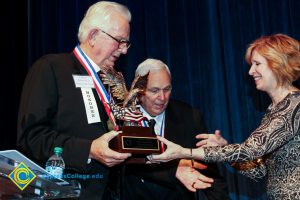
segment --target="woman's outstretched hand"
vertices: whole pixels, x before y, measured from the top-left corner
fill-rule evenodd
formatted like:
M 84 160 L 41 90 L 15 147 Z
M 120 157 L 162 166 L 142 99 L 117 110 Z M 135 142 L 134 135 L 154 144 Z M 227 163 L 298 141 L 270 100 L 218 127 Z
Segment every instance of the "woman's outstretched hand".
M 149 161 L 152 163 L 167 162 L 172 160 L 181 158 L 186 157 L 185 154 L 186 149 L 182 147 L 181 146 L 169 141 L 166 139 L 159 136 L 157 138 L 163 143 L 167 146 L 167 147 L 166 151 L 161 154 L 157 155 L 152 155 L 148 156 Z

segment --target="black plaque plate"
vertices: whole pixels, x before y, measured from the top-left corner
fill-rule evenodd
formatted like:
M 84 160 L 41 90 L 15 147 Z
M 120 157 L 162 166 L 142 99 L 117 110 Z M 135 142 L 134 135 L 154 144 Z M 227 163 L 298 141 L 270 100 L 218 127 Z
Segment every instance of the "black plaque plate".
M 116 151 L 123 153 L 142 154 L 146 155 L 153 154 L 157 154 L 161 153 L 161 144 L 160 142 L 152 132 L 150 128 L 146 127 L 130 126 L 125 126 L 123 127 L 122 128 L 122 133 L 121 133 L 117 136 L 110 143 L 110 148 L 111 148 Z

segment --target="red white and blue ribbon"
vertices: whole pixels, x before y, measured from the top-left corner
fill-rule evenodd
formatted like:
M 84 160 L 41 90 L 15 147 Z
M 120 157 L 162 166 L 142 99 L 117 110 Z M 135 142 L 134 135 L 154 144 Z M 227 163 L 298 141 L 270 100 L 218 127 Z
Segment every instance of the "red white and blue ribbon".
M 116 123 L 116 121 L 111 111 L 109 104 L 111 101 L 112 100 L 111 97 L 103 85 L 103 84 L 94 68 L 87 57 L 86 56 L 83 52 L 79 45 L 77 45 L 73 51 L 76 57 L 83 66 L 89 75 L 91 76 L 95 86 L 97 92 L 99 96 L 101 101 L 103 104 L 107 114 L 114 126 L 114 130 L 118 131 L 117 130 L 119 129 Z

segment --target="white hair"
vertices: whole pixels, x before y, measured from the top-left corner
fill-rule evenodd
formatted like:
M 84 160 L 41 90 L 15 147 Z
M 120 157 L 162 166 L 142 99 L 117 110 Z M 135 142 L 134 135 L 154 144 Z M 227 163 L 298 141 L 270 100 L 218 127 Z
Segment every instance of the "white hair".
M 162 69 L 165 69 L 171 77 L 171 75 L 170 71 L 168 67 L 165 63 L 160 60 L 156 59 L 152 59 L 150 58 L 148 59 L 147 59 L 138 65 L 138 66 L 135 72 L 135 76 L 143 76 L 147 74 L 149 72 L 154 71 L 158 71 Z
M 120 15 L 123 15 L 130 23 L 131 19 L 131 14 L 128 8 L 125 6 L 115 2 L 101 1 L 90 6 L 80 24 L 78 32 L 78 38 L 80 42 L 80 43 L 86 41 L 89 33 L 92 29 L 99 28 L 103 27 L 110 22 L 111 15 L 116 13 Z

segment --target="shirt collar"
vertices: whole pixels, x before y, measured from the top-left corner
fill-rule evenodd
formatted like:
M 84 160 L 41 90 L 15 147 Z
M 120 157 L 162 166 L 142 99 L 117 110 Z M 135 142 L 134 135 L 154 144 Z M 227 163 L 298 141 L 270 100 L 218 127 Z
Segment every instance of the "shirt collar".
M 164 119 L 165 111 L 164 111 L 160 114 L 154 117 L 152 116 L 141 106 L 140 109 L 143 114 L 143 116 L 145 116 L 148 120 L 153 119 L 155 119 L 156 123 L 161 124 L 163 119 Z

